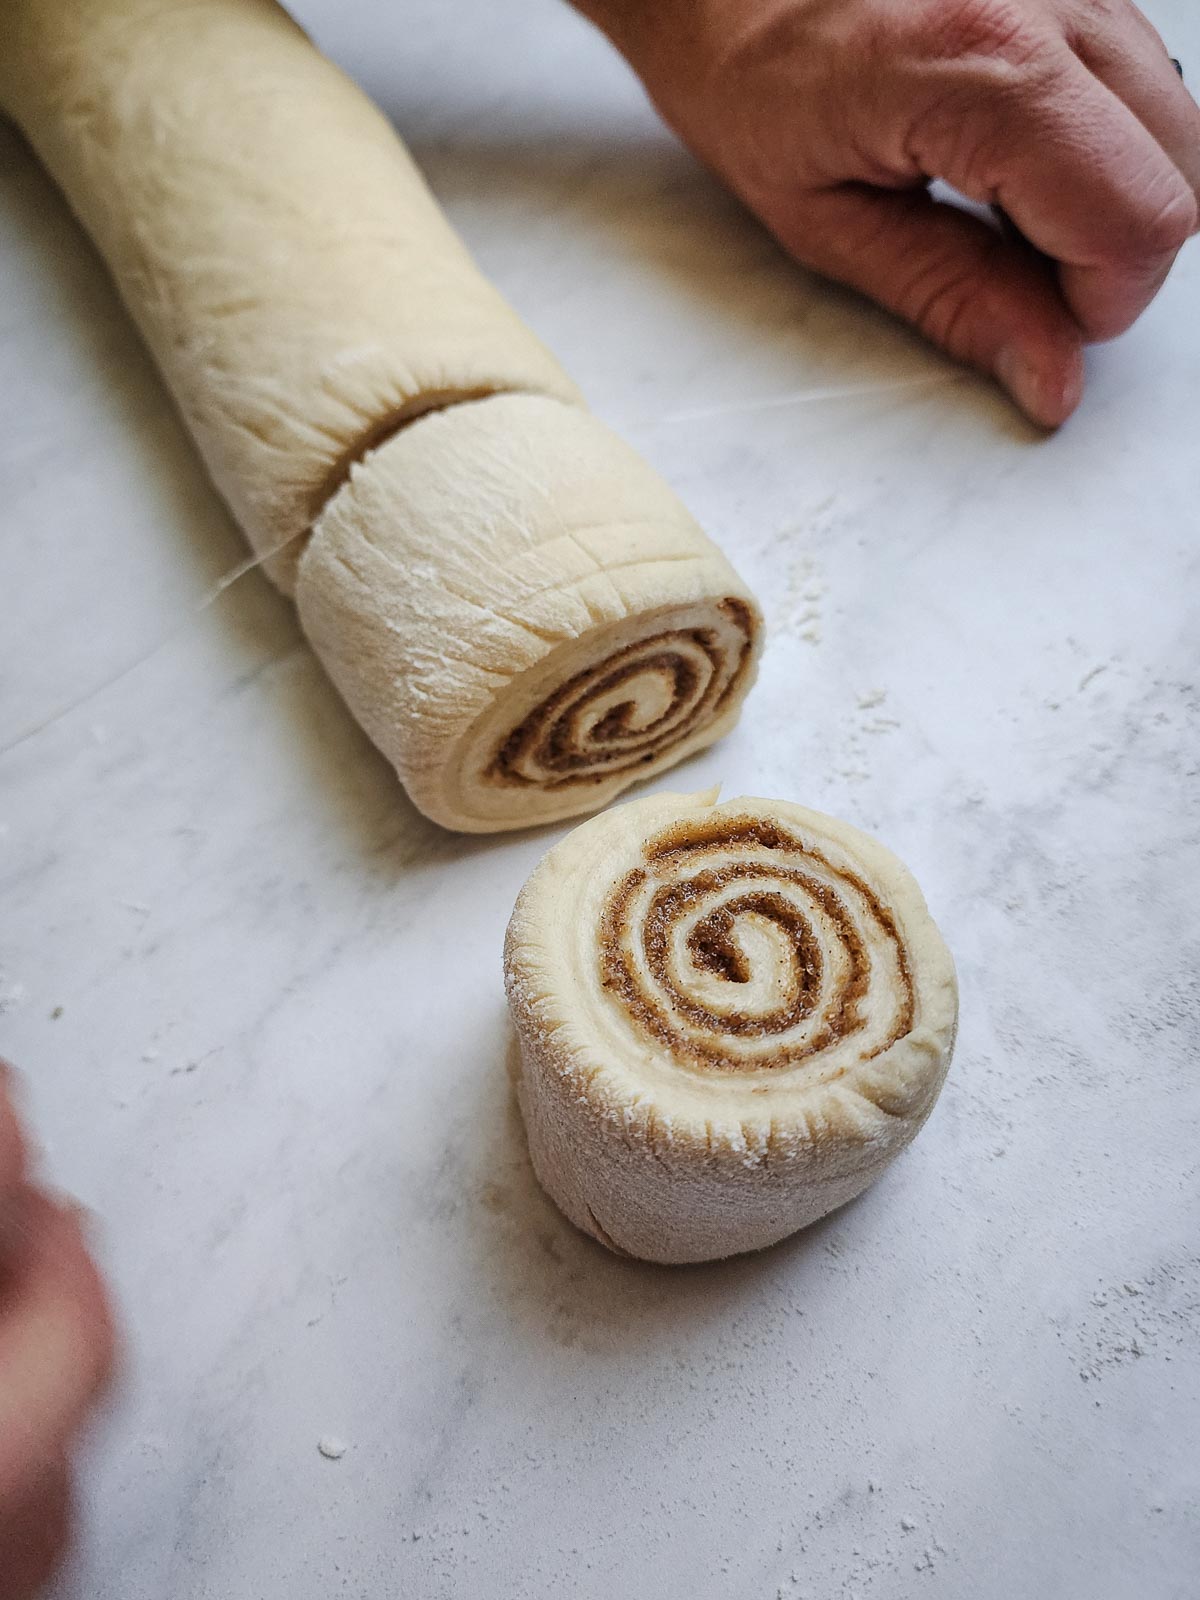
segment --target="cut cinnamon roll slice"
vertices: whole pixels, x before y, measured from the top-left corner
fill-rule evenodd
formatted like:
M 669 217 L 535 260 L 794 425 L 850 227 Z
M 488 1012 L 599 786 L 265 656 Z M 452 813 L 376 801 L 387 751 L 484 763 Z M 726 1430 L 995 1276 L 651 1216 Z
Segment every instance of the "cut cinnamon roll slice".
M 509 830 L 596 810 L 624 788 L 709 744 L 732 726 L 756 669 L 762 623 L 753 597 L 675 495 L 640 457 L 590 414 L 551 398 L 492 396 L 421 418 L 358 464 L 319 520 L 297 568 L 296 597 L 302 623 L 338 688 L 422 811 L 446 827 L 468 831 Z
M 521 892 L 505 939 L 506 988 L 518 1038 L 517 1088 L 538 1180 L 572 1221 L 613 1250 L 660 1263 L 721 1258 L 772 1244 L 855 1197 L 912 1140 L 933 1106 L 948 1067 L 956 1030 L 957 990 L 952 960 L 909 870 L 877 841 L 842 822 L 793 804 L 751 798 L 717 804 L 714 795 L 656 795 L 585 822 L 546 855 Z

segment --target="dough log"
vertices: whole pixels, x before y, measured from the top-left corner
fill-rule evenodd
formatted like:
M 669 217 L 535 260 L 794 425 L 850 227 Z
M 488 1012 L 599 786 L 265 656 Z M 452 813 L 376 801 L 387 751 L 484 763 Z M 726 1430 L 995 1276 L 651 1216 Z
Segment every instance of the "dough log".
M 771 1245 L 858 1195 L 915 1136 L 934 1105 L 950 1061 L 957 1021 L 957 988 L 952 960 L 909 871 L 879 843 L 844 823 L 793 804 L 748 798 L 717 804 L 712 795 L 658 795 L 619 807 L 580 826 L 546 855 L 521 892 L 507 933 L 505 982 L 519 1043 L 517 1087 L 537 1178 L 572 1222 L 617 1252 L 667 1264 L 714 1259 Z
M 0 105 L 18 122 L 103 253 L 220 490 L 277 584 L 297 598 L 304 627 L 347 699 L 426 813 L 450 827 L 489 832 L 585 811 L 727 730 L 754 675 L 761 621 L 752 596 L 664 483 L 585 409 L 573 382 L 476 269 L 384 117 L 270 0 L 5 0 L 0 26 Z

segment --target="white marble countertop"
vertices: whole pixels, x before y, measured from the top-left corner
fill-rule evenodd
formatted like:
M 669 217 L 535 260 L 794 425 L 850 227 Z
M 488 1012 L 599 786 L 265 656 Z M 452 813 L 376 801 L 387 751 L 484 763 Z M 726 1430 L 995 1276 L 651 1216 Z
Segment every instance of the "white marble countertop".
M 656 1271 L 611 1258 L 572 1231 L 534 1186 L 504 1076 L 500 937 L 519 884 L 554 836 L 455 839 L 417 817 L 307 651 L 290 606 L 254 573 L 198 614 L 199 597 L 242 553 L 94 256 L 24 148 L 0 129 L 0 651 L 0 1048 L 22 1066 L 51 1173 L 91 1205 L 128 1340 L 124 1381 L 85 1458 L 83 1544 L 58 1600 L 287 1600 L 455 1596 L 923 1600 L 1192 1600 L 1200 1564 L 1200 1206 L 1197 1193 L 1200 828 L 1200 249 L 1194 246 L 1137 330 L 1093 356 L 1083 410 L 1056 438 L 1037 437 L 987 384 L 953 370 L 878 313 L 797 271 L 658 127 L 625 69 L 558 1 L 308 0 L 300 15 L 393 112 L 483 265 L 578 376 L 597 408 L 666 473 L 767 602 L 772 643 L 738 732 L 672 782 L 795 797 L 878 831 L 915 869 L 961 965 L 964 1025 L 945 1098 L 916 1146 L 866 1198 L 784 1247 L 719 1267 Z M 1186 0 L 1151 7 L 1179 55 L 1200 65 L 1200 18 Z

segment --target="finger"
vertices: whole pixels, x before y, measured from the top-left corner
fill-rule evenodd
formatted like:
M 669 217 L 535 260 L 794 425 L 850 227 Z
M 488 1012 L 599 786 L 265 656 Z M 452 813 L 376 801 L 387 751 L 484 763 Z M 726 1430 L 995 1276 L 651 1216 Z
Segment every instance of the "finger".
M 87 1251 L 78 1217 L 36 1190 L 26 1190 L 27 1248 L 18 1268 L 0 1287 L 0 1507 L 19 1495 L 30 1465 L 61 1454 L 107 1379 L 113 1364 L 114 1336 L 111 1315 L 103 1285 Z
M 1031 419 L 1043 426 L 1056 427 L 1076 408 L 1082 391 L 1082 335 L 1058 293 L 1051 270 L 1031 252 L 955 208 L 935 202 L 924 190 L 895 193 L 851 185 L 803 197 L 792 213 L 765 217 L 786 247 L 803 262 L 863 292 L 908 321 L 955 358 L 995 375 Z
M 28 1169 L 28 1149 L 10 1097 L 15 1075 L 7 1063 L 0 1059 L 0 1275 L 9 1270 L 10 1261 L 19 1253 L 23 1238 L 22 1215 L 22 1190 Z
M 1113 111 L 1114 124 L 1125 123 L 1123 149 L 1113 162 L 1113 178 L 1122 183 L 1130 225 L 1127 245 L 1103 240 L 1105 217 L 1101 210 L 1079 233 L 1077 250 L 1049 251 L 1059 260 L 1059 280 L 1063 295 L 1090 340 L 1098 342 L 1116 337 L 1131 327 L 1160 291 L 1182 246 L 1197 229 L 1197 200 L 1183 176 L 1129 109 L 1104 86 L 1093 80 Z M 1113 217 L 1121 210 L 1114 193 Z
M 924 170 L 945 178 L 970 196 L 1000 205 L 1033 244 L 1060 264 L 1060 282 L 1065 300 L 1089 339 L 1102 340 L 1124 331 L 1148 305 L 1197 222 L 1197 202 L 1183 174 L 1137 117 L 1059 40 L 1046 43 L 1036 67 L 1017 74 L 1009 86 L 975 94 L 958 124 L 942 115 L 919 130 L 915 152 Z
M 14 1104 L 18 1082 L 17 1074 L 8 1061 L 0 1057 L 0 1193 L 23 1182 L 25 1176 L 27 1152 L 26 1144 Z
M 1094 16 L 1085 12 L 1068 38 L 1077 56 L 1132 112 L 1164 150 L 1184 178 L 1196 198 L 1200 200 L 1200 107 L 1187 89 L 1159 34 L 1133 6 L 1122 5 L 1109 22 L 1098 25 Z
M 73 1518 L 71 1479 L 66 1459 L 59 1457 L 33 1471 L 22 1495 L 0 1511 L 0 1573 L 3 1577 L 5 1600 L 34 1600 L 55 1573 L 68 1546 Z

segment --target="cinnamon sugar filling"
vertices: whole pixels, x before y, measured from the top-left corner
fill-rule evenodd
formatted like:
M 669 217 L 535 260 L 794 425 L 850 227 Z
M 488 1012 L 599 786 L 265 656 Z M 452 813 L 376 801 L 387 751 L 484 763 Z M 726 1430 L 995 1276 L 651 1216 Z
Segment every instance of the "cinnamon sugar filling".
M 777 825 L 750 817 L 707 823 L 682 822 L 645 845 L 645 865 L 628 873 L 608 896 L 600 931 L 601 979 L 641 1028 L 681 1061 L 720 1071 L 755 1071 L 793 1066 L 864 1030 L 872 967 L 870 948 L 838 885 L 860 897 L 877 929 L 894 947 L 901 988 L 891 1025 L 861 1059 L 873 1059 L 911 1030 L 916 1000 L 907 957 L 894 917 L 865 879 L 842 866 L 833 871 L 835 882 L 814 874 L 816 866 L 831 873 L 830 863 Z M 792 958 L 777 1006 L 764 1013 L 733 1008 L 717 1013 L 681 988 L 671 970 L 672 939 L 682 918 L 741 880 L 754 880 L 754 886 L 724 899 L 694 922 L 685 940 L 694 967 L 732 985 L 750 982 L 748 961 L 733 937 L 738 918 L 749 914 L 765 920 L 780 932 Z M 822 994 L 828 964 L 813 922 L 782 886 L 796 886 L 821 912 L 840 946 L 843 968 L 832 991 Z M 660 879 L 636 927 L 631 925 L 632 901 L 649 879 Z M 802 1041 L 778 1038 L 814 1016 L 820 1004 L 821 1020 Z M 766 1049 L 742 1056 L 729 1050 L 728 1040 L 762 1040 Z M 649 992 L 636 955 L 639 942 L 642 963 L 660 993 Z M 734 858 L 705 866 L 709 849 Z M 770 852 L 770 860 L 736 858 L 752 850 Z M 782 888 L 764 887 L 764 876 Z
M 556 789 L 581 782 L 598 781 L 648 762 L 713 718 L 742 684 L 751 656 L 756 624 L 750 609 L 742 600 L 727 597 L 718 608 L 742 636 L 736 660 L 730 662 L 728 649 L 715 629 L 670 630 L 635 642 L 576 674 L 527 715 L 501 745 L 486 774 L 493 782 Z M 647 722 L 638 722 L 639 682 L 644 686 L 648 675 L 658 679 L 666 707 Z M 618 699 L 593 720 L 597 703 L 612 696 L 628 683 L 629 699 Z

